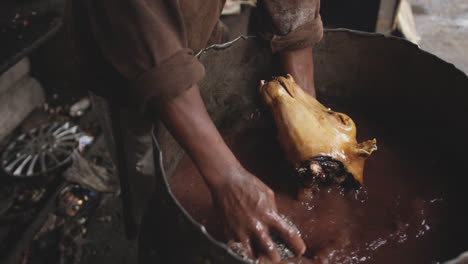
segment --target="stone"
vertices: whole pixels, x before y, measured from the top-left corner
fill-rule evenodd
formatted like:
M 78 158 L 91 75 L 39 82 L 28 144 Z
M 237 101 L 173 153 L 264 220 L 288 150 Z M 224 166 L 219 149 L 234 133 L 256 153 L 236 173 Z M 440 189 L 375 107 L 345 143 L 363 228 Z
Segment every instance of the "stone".
M 14 130 L 28 115 L 33 109 L 41 105 L 45 100 L 44 92 L 39 82 L 27 74 L 12 86 L 4 90 L 2 89 L 0 95 L 0 114 L 2 117 L 0 120 L 0 140 L 2 140 Z M 13 74 L 9 77 L 8 81 L 14 79 L 15 75 Z

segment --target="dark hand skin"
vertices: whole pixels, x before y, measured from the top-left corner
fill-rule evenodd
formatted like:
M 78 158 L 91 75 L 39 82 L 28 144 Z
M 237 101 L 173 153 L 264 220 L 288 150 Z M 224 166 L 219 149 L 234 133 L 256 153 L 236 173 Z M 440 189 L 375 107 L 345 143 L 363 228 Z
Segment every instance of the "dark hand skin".
M 281 63 L 283 67 L 284 74 L 288 73 L 292 75 L 298 85 L 305 90 L 315 98 L 316 94 L 314 82 L 314 72 L 312 47 L 308 47 L 303 49 L 288 51 L 281 52 L 279 55 Z
M 254 244 L 261 252 L 257 252 L 256 257 L 265 257 L 276 263 L 280 261 L 280 257 L 269 235 L 270 231 L 277 233 L 290 247 L 299 256 L 304 254 L 306 247 L 302 239 L 289 224 L 279 216 L 276 205 L 274 192 L 256 177 L 247 171 L 243 167 L 225 143 L 207 112 L 204 104 L 201 98 L 198 86 L 194 85 L 182 94 L 166 103 L 158 109 L 153 109 L 159 112 L 163 121 L 173 135 L 190 156 L 200 171 L 211 192 L 217 209 L 223 217 L 229 233 L 233 238 L 242 243 L 252 256 L 256 256 L 251 248 Z M 313 76 L 301 77 L 303 72 L 308 72 L 307 68 L 294 66 L 293 60 L 299 59 L 303 62 L 307 61 L 301 57 L 301 53 L 294 52 L 286 54 L 281 54 L 281 58 L 286 62 L 285 69 L 292 74 L 298 83 L 302 85 L 307 84 L 308 89 L 315 94 L 313 83 Z M 306 52 L 312 56 L 312 52 Z

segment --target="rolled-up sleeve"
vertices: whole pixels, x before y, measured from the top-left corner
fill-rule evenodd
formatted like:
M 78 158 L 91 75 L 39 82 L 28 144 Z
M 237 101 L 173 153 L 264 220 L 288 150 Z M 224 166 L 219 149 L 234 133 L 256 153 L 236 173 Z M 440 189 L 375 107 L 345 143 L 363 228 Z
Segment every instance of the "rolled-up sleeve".
M 157 104 L 175 97 L 202 79 L 204 75 L 204 68 L 194 55 L 192 50 L 188 48 L 187 39 L 183 19 L 180 12 L 179 1 L 149 0 L 86 0 L 90 29 L 102 53 L 106 59 L 113 67 L 128 83 L 128 94 L 143 113 L 148 108 L 148 104 Z
M 282 51 L 299 49 L 314 45 L 321 40 L 323 33 L 323 27 L 321 18 L 319 13 L 320 9 L 320 0 L 263 0 L 258 2 L 259 7 L 261 11 L 259 16 L 262 21 L 260 21 L 261 28 L 259 30 L 259 35 L 269 42 L 272 50 L 274 53 Z

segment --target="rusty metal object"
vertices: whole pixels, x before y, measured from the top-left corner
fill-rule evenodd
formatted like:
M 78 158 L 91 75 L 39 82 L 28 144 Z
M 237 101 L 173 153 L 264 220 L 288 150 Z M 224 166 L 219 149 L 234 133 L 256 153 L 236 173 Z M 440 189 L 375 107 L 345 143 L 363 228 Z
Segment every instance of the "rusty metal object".
M 318 99 L 328 106 L 333 107 L 342 104 L 359 104 L 364 117 L 374 120 L 377 128 L 390 130 L 394 133 L 403 133 L 410 141 L 398 143 L 411 145 L 411 141 L 426 142 L 427 148 L 419 151 L 429 151 L 438 157 L 442 153 L 450 153 L 451 165 L 466 163 L 468 142 L 465 118 L 468 113 L 466 102 L 468 98 L 468 76 L 455 67 L 424 51 L 408 41 L 382 35 L 341 30 L 325 31 L 324 39 L 314 48 L 315 75 Z M 181 206 L 171 192 L 168 181 L 184 153 L 166 129 L 159 122 L 154 129 L 154 157 L 157 181 L 155 193 L 143 221 L 139 240 L 140 263 L 246 263 L 226 248 L 224 244 L 212 238 L 201 225 L 193 220 Z M 241 39 L 221 48 L 212 48 L 201 52 L 200 59 L 206 70 L 206 78 L 200 82 L 201 93 L 209 113 L 217 126 L 226 126 L 241 114 L 254 111 L 261 105 L 257 90 L 259 80 L 268 79 L 277 74 L 272 54 L 257 39 Z M 447 166 L 447 177 L 457 178 L 452 195 L 460 199 L 467 199 L 464 188 L 468 182 L 467 177 L 456 177 L 458 166 Z M 449 139 L 456 139 L 456 144 L 446 144 Z

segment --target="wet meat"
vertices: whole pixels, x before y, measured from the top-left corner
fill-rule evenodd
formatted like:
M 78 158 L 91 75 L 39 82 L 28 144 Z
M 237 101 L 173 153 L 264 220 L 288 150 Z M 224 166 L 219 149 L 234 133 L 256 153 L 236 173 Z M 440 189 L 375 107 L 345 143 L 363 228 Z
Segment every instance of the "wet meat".
M 324 106 L 297 85 L 291 75 L 285 77 L 279 77 L 267 83 L 262 83 L 260 90 L 261 96 L 271 111 L 278 130 L 278 139 L 286 155 L 287 160 L 294 166 L 297 178 L 302 188 L 311 188 L 319 184 L 328 184 L 333 183 L 344 184 L 356 187 L 363 183 L 363 172 L 364 162 L 377 148 L 375 139 L 358 144 L 356 138 L 356 126 L 350 117 L 342 113 L 335 112 Z

